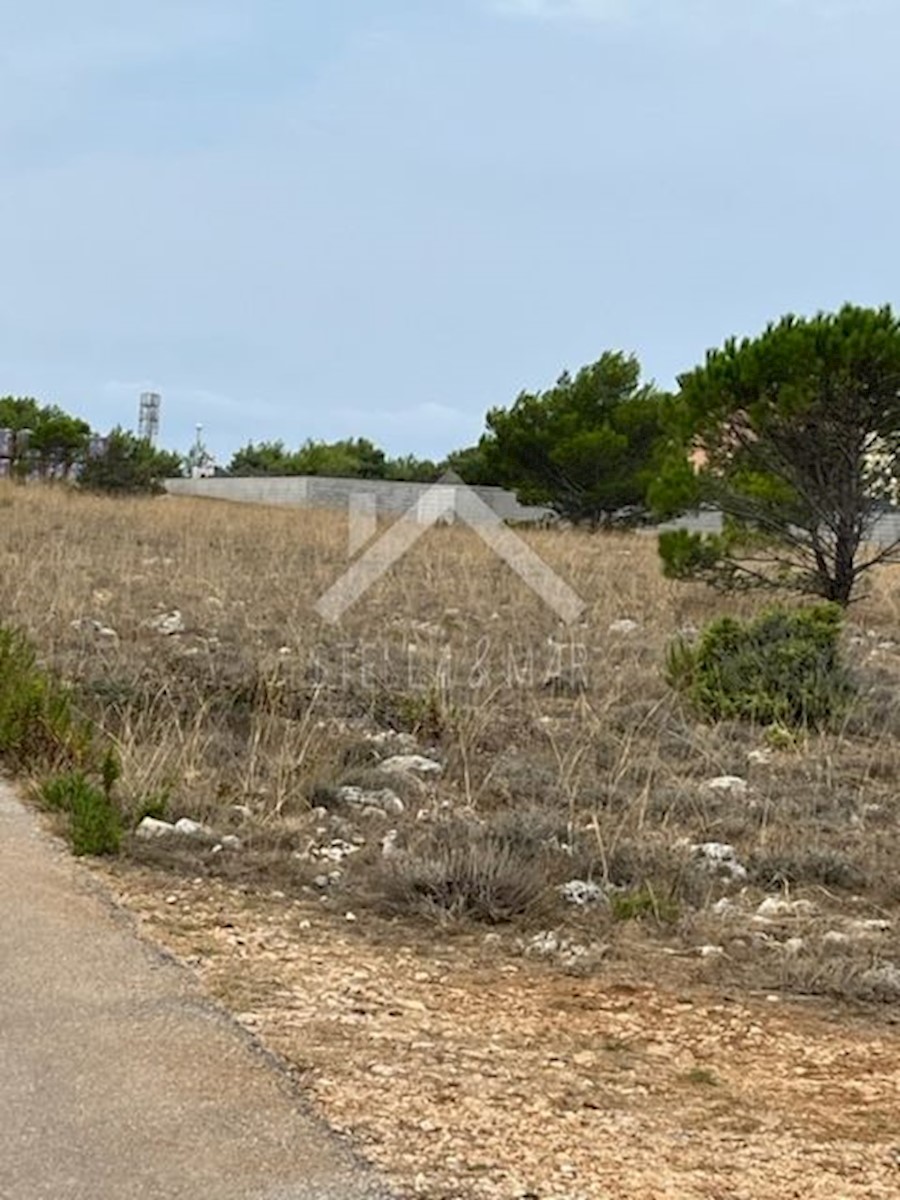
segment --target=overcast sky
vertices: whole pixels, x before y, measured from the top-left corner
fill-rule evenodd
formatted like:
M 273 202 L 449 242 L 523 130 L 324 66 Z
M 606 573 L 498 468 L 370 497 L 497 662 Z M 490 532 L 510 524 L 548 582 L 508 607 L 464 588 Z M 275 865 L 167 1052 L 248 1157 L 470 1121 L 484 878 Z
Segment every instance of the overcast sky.
M 900 7 L 895 0 L 148 0 L 0 0 L 0 393 L 33 394 L 86 416 L 96 428 L 134 424 L 141 389 L 163 392 L 163 443 L 185 449 L 199 421 L 220 456 L 248 440 L 370 436 L 391 452 L 437 456 L 478 439 L 486 410 L 598 358 L 607 347 L 636 352 L 647 375 L 666 387 L 730 334 L 753 333 L 786 311 L 809 313 L 843 303 L 896 303 L 900 268 Z

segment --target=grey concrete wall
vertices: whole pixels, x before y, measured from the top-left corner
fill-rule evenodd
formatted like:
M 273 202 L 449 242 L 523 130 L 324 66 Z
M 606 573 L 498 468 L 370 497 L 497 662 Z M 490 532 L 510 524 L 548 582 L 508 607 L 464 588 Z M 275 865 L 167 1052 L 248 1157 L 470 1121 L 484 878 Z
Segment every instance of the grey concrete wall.
M 318 476 L 182 479 L 166 481 L 166 489 L 172 494 L 247 503 L 348 511 L 351 496 L 374 495 L 377 516 L 409 515 L 427 525 L 450 504 L 467 521 L 479 520 L 479 505 L 466 499 L 473 494 L 502 519 L 517 522 L 538 522 L 553 514 L 546 508 L 521 505 L 513 493 L 498 487 L 459 487 L 443 484 L 430 485 L 410 482 L 350 479 Z M 655 534 L 659 529 L 684 528 L 697 532 L 716 532 L 721 529 L 721 515 L 714 511 L 704 511 L 643 531 Z M 884 513 L 875 527 L 873 541 L 884 546 L 900 539 L 900 511 Z
M 478 504 L 465 504 L 465 497 L 472 492 L 504 521 L 538 521 L 550 515 L 549 509 L 520 505 L 514 494 L 498 487 L 478 487 L 470 489 L 450 484 L 430 485 L 410 482 L 338 478 L 319 476 L 273 477 L 182 479 L 166 481 L 166 488 L 171 494 L 258 504 L 348 510 L 351 496 L 367 494 L 375 497 L 377 516 L 409 514 L 426 524 L 450 504 L 467 519 L 478 519 Z
M 304 477 L 269 477 L 265 478 L 233 478 L 177 479 L 164 481 L 166 489 L 170 494 L 196 496 L 209 499 L 227 500 L 246 503 L 259 503 L 272 505 L 305 506 L 308 502 L 308 479 Z
M 656 533 L 662 530 L 684 528 L 694 532 L 720 532 L 722 527 L 722 518 L 720 513 L 712 510 L 689 514 L 655 528 L 648 529 L 647 532 Z M 892 544 L 900 539 L 900 511 L 887 511 L 876 522 L 873 529 L 871 540 L 875 545 L 884 546 Z

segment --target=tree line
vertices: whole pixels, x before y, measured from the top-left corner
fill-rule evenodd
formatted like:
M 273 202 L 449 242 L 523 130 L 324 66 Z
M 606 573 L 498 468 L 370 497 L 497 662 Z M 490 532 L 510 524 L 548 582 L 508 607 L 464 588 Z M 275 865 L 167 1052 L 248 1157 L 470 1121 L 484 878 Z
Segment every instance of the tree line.
M 0 465 L 14 478 L 77 479 L 81 486 L 111 492 L 140 493 L 160 490 L 162 480 L 182 474 L 182 458 L 176 453 L 160 449 L 118 426 L 105 436 L 95 434 L 87 421 L 67 413 L 55 405 L 42 404 L 33 397 L 0 397 L 0 431 L 6 431 L 5 441 L 0 442 Z
M 391 458 L 365 437 L 327 443 L 309 440 L 293 451 L 280 442 L 249 443 L 235 453 L 225 473 L 236 475 L 326 475 L 433 482 L 450 469 L 470 484 L 495 484 L 514 490 L 522 502 L 546 506 L 570 521 L 592 527 L 626 527 L 676 516 L 708 506 L 722 515 L 722 529 L 713 535 L 673 529 L 658 539 L 665 572 L 673 578 L 700 578 L 717 587 L 787 587 L 847 604 L 865 572 L 883 562 L 900 560 L 900 541 L 873 546 L 871 533 L 882 512 L 900 503 L 900 323 L 890 308 L 846 307 L 809 318 L 786 315 L 754 338 L 732 339 L 708 353 L 704 363 L 678 377 L 676 391 L 668 392 L 643 379 L 636 356 L 608 349 L 598 360 L 539 392 L 522 391 L 510 406 L 490 409 L 482 439 L 436 463 L 411 456 Z M 141 490 L 180 470 L 182 461 L 121 430 L 112 431 L 102 455 L 87 455 L 90 431 L 86 423 L 34 400 L 0 400 L 0 428 L 29 429 L 29 463 L 70 463 L 83 456 L 81 483 L 110 490 Z

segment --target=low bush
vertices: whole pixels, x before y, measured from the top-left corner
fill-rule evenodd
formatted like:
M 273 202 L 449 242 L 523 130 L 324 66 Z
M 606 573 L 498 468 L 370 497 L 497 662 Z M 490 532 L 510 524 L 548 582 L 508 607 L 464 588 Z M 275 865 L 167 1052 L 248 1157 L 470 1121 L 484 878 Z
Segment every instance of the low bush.
M 792 886 L 805 884 L 820 885 L 830 889 L 858 892 L 869 887 L 871 882 L 865 867 L 838 850 L 799 846 L 794 849 L 777 852 L 759 853 L 751 856 L 748 865 L 751 880 L 767 890 L 780 891 L 785 885 Z
M 402 911 L 411 909 L 432 917 L 466 918 L 493 924 L 508 921 L 533 909 L 548 891 L 548 877 L 545 859 L 540 849 L 500 830 L 463 820 L 446 820 L 432 826 L 417 836 L 409 847 L 398 851 L 384 861 L 382 890 L 392 908 Z
M 667 676 L 669 683 L 684 695 L 701 716 L 709 720 L 744 720 L 789 728 L 825 726 L 844 712 L 855 691 L 840 656 L 841 611 L 836 605 L 822 604 L 795 611 L 773 609 L 746 623 L 726 616 L 710 624 L 695 645 L 678 638 L 668 647 Z
M 610 896 L 610 907 L 613 918 L 618 921 L 639 920 L 643 918 L 652 918 L 661 924 L 674 924 L 680 917 L 680 908 L 676 899 L 670 895 L 657 895 L 651 885 L 645 884 L 642 888 Z
M 446 698 L 437 686 L 424 690 L 401 691 L 386 689 L 379 690 L 369 704 L 371 715 L 381 727 L 411 734 L 428 742 L 438 742 L 453 726 L 454 714 Z
M 726 544 L 723 535 L 711 533 L 694 533 L 682 528 L 662 532 L 658 539 L 658 547 L 665 577 L 678 580 L 701 578 L 714 583 L 718 572 L 723 572 L 722 564 Z
M 112 789 L 120 774 L 118 759 L 110 749 L 98 760 L 93 727 L 76 713 L 70 690 L 39 666 L 33 647 L 21 632 L 0 626 L 0 761 L 10 769 L 43 780 L 39 793 L 46 807 L 67 817 L 69 836 L 76 855 L 117 853 L 122 835 L 121 815 L 112 798 Z M 94 786 L 84 772 L 94 766 L 101 782 Z
M 69 691 L 40 668 L 34 651 L 27 639 L 18 631 L 0 626 L 0 759 L 13 770 L 23 770 L 33 773 L 66 765 L 79 765 L 88 753 L 92 736 L 90 726 L 75 715 Z
M 95 786 L 81 772 L 69 772 L 49 778 L 41 787 L 41 796 L 46 806 L 54 811 L 66 814 L 69 820 L 69 835 L 73 851 L 77 856 L 115 854 L 119 851 L 122 835 L 122 822 L 121 815 L 108 790 Z

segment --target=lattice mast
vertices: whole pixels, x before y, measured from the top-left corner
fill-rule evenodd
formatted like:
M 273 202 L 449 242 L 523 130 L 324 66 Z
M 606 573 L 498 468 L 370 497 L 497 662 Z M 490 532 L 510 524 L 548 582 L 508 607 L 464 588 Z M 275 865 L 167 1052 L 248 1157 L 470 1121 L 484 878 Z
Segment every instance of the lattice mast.
M 141 393 L 139 411 L 139 437 L 152 445 L 155 444 L 159 431 L 161 403 L 161 395 L 154 392 Z

